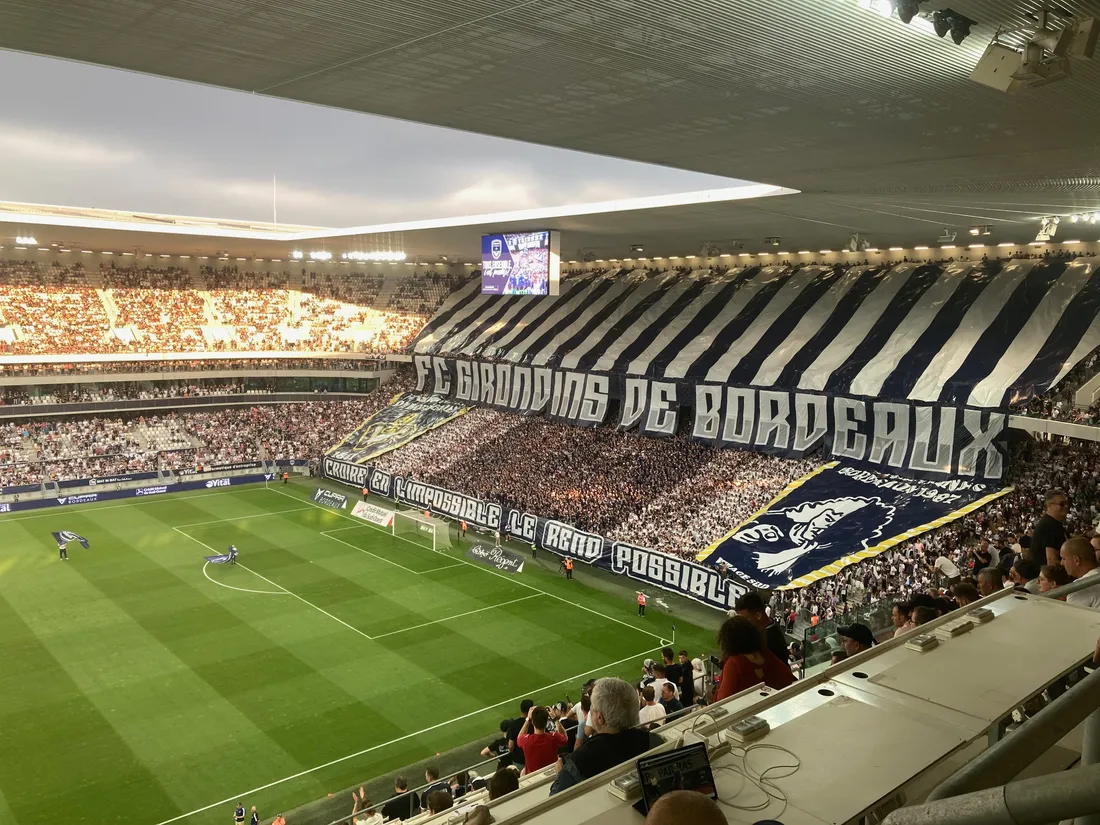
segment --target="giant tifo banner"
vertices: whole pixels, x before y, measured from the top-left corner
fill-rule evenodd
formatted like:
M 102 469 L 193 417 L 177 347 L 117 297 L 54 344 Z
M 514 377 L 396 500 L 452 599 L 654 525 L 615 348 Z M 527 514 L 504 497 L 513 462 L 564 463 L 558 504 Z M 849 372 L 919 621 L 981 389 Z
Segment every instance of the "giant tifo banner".
M 328 478 L 359 488 L 367 487 L 374 494 L 424 510 L 430 507 L 435 514 L 461 520 L 480 528 L 499 531 L 542 549 L 629 577 L 644 585 L 658 587 L 721 610 L 728 610 L 748 588 L 742 584 L 722 576 L 714 569 L 649 549 L 610 540 L 596 534 L 579 530 L 566 523 L 503 507 L 499 504 L 396 475 L 367 465 L 353 463 L 326 456 L 322 464 L 322 472 Z
M 1010 492 L 1012 488 L 996 488 L 980 481 L 957 479 L 932 482 L 840 465 L 834 462 L 792 482 L 771 502 L 698 556 L 709 563 L 726 562 L 731 573 L 760 590 L 797 588 L 839 572 L 843 567 L 879 554 L 899 544 L 959 518 Z
M 690 416 L 693 438 L 717 447 L 735 447 L 796 458 L 821 448 L 828 457 L 876 468 L 900 470 L 915 477 L 942 478 L 965 476 L 994 480 L 1003 476 L 1006 413 L 980 409 L 860 399 L 822 394 L 675 382 L 427 356 L 415 356 L 419 388 L 446 395 L 464 403 L 488 406 L 527 415 L 538 414 L 579 426 L 594 426 L 605 423 L 614 404 L 618 411 L 614 422 L 623 430 L 636 428 L 648 436 L 671 436 L 677 432 L 683 415 Z
M 483 296 L 475 282 L 450 295 L 412 345 L 422 390 L 474 403 L 591 426 L 615 415 L 616 423 L 653 435 L 668 435 L 690 413 L 694 437 L 714 444 L 797 455 L 821 444 L 830 457 L 884 471 L 936 479 L 958 476 L 998 480 L 1004 469 L 999 441 L 1008 405 L 1046 391 L 1100 343 L 1100 260 L 1083 258 L 863 266 L 750 266 L 726 270 L 591 272 L 563 279 L 559 297 Z
M 367 419 L 327 454 L 338 460 L 363 463 L 403 445 L 415 438 L 463 414 L 469 409 L 469 405 L 450 402 L 437 396 L 423 396 L 398 394 L 391 403 Z

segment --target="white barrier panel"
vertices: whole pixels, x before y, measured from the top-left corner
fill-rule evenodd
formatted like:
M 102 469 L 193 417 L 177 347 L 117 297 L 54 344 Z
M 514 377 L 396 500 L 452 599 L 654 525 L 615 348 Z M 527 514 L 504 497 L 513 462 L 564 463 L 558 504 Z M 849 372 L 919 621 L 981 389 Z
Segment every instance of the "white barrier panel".
M 394 517 L 394 511 L 379 507 L 370 503 L 363 501 L 357 502 L 352 511 L 353 516 L 383 527 L 390 527 Z

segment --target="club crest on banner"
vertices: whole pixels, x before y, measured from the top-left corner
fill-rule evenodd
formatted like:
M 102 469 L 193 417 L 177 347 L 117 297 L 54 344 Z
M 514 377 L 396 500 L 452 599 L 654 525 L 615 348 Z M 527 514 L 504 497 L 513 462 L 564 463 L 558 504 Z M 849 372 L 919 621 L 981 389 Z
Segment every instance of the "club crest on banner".
M 852 532 L 844 520 L 858 513 L 860 544 L 864 549 L 870 542 L 884 534 L 886 526 L 893 520 L 894 508 L 876 497 L 841 497 L 821 501 L 807 502 L 789 508 L 769 510 L 730 536 L 728 541 L 744 545 L 752 551 L 760 575 L 774 578 L 777 584 L 787 584 L 793 576 L 787 575 L 800 559 L 810 553 L 821 552 L 839 556 L 851 551 Z

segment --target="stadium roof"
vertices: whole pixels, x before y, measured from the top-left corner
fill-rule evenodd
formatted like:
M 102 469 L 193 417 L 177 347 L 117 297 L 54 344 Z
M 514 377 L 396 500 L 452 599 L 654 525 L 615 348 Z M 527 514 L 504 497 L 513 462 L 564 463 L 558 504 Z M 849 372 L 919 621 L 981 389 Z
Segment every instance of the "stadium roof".
M 1039 6 L 1030 0 L 953 0 L 951 7 L 978 22 L 961 45 L 936 37 L 920 19 L 907 26 L 868 7 L 886 0 L 739 0 L 666 4 L 644 0 L 603 4 L 507 0 L 273 4 L 218 0 L 186 5 L 166 0 L 116 0 L 75 5 L 61 0 L 18 0 L 0 6 L 0 46 L 449 127 L 769 183 L 802 191 L 801 195 L 703 208 L 682 207 L 608 227 L 578 222 L 607 236 L 581 235 L 564 243 L 607 253 L 615 244 L 658 240 L 636 236 L 652 227 L 680 247 L 705 241 L 786 236 L 796 245 L 837 247 L 855 230 L 875 243 L 905 245 L 933 242 L 941 227 L 1028 222 L 1044 215 L 1100 209 L 1100 112 L 1094 104 L 1100 82 L 1100 59 L 1074 62 L 1071 78 L 1009 95 L 969 81 L 969 74 L 996 29 L 1018 25 Z M 1100 15 L 1098 0 L 1067 0 L 1059 6 L 1077 16 Z

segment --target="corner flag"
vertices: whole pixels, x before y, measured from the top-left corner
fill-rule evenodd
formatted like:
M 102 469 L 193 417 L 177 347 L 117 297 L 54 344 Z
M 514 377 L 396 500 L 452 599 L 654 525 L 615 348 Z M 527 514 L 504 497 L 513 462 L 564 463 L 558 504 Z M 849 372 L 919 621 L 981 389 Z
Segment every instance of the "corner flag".
M 51 532 L 59 547 L 64 547 L 73 542 L 78 542 L 84 549 L 90 549 L 89 541 L 85 538 L 71 531 Z

